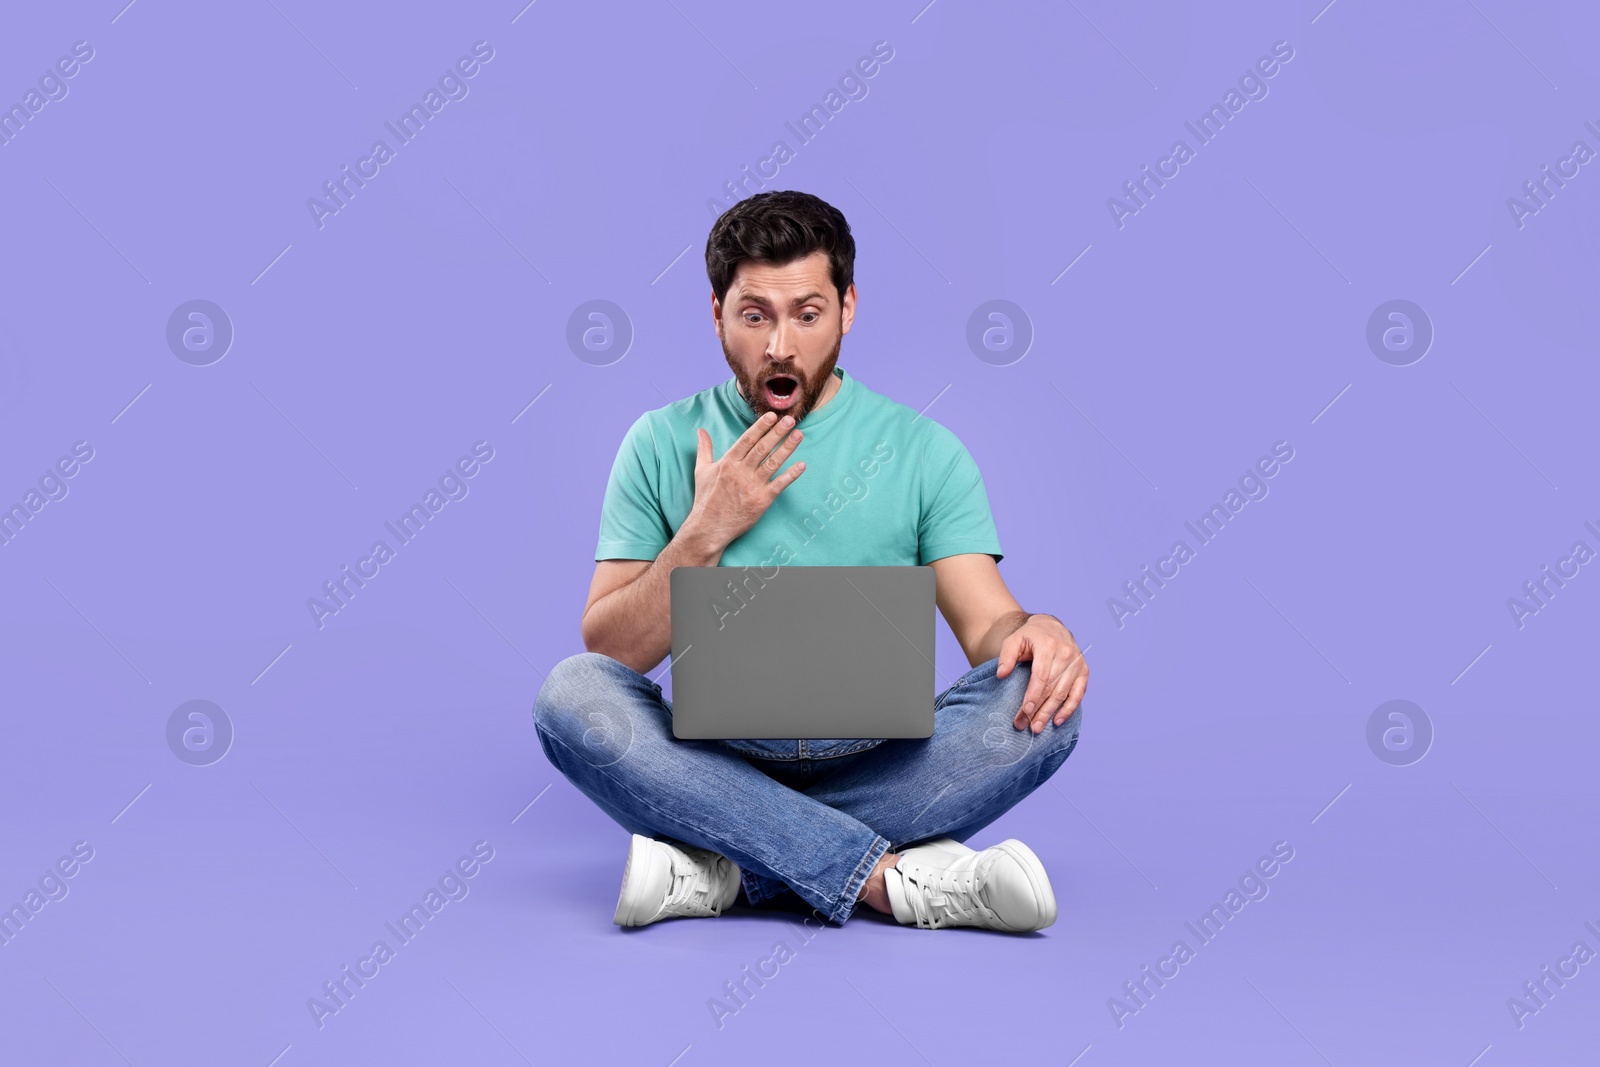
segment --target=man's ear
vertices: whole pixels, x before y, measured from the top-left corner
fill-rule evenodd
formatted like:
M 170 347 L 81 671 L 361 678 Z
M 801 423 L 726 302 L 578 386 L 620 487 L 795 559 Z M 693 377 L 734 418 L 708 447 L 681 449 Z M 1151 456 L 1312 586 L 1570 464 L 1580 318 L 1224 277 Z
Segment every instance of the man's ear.
M 720 341 L 723 335 L 723 331 L 721 315 L 722 309 L 720 302 L 713 291 L 711 295 L 711 302 L 716 333 Z
M 853 281 L 846 291 L 841 306 L 841 334 L 847 334 L 851 327 L 855 312 L 857 291 Z

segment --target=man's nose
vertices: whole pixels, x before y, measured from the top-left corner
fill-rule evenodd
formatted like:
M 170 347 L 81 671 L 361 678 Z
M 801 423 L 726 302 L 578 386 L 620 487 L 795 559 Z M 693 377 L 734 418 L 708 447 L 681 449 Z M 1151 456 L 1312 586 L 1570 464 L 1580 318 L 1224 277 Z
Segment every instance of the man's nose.
M 794 358 L 797 354 L 794 349 L 795 328 L 785 320 L 779 318 L 773 329 L 766 352 L 767 357 L 774 362 L 783 362 Z

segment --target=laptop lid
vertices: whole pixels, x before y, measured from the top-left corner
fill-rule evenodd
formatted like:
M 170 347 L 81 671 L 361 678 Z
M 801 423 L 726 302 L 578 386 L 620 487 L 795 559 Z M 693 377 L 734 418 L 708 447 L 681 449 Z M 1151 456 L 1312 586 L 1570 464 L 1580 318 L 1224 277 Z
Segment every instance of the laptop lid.
M 765 580 L 756 568 L 677 567 L 670 574 L 673 730 L 680 739 L 761 739 L 920 738 L 932 736 L 934 725 L 935 573 L 927 566 L 786 566 Z

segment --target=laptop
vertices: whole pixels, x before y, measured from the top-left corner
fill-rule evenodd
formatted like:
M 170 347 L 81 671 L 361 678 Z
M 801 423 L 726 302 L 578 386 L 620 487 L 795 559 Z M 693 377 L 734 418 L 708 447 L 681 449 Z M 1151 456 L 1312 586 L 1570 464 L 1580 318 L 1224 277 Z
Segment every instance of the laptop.
M 681 739 L 815 739 L 926 738 L 934 734 L 935 573 L 927 566 L 790 566 L 766 578 L 758 567 L 677 567 L 670 574 L 672 713 L 674 735 Z

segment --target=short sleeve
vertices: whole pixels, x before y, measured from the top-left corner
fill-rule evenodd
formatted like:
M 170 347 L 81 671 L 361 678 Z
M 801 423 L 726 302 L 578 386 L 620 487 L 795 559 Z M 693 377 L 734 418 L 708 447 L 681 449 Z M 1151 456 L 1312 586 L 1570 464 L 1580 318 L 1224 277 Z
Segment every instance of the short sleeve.
M 670 541 L 671 531 L 662 511 L 658 489 L 659 469 L 653 432 L 647 414 L 636 420 L 625 436 L 617 452 L 604 495 L 595 560 L 628 559 L 654 560 Z
M 998 562 L 1003 555 L 979 468 L 966 448 L 953 432 L 934 422 L 921 467 L 923 479 L 921 515 L 918 526 L 919 564 L 924 565 L 948 556 L 965 553 L 982 553 L 990 555 Z

